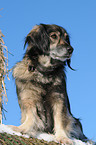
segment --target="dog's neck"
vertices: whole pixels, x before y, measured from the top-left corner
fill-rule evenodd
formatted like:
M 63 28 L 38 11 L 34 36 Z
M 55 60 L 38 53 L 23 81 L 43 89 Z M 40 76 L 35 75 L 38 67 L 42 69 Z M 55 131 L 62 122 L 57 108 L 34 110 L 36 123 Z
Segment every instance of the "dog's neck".
M 46 74 L 47 75 L 51 75 L 49 74 L 53 75 L 51 74 L 57 74 L 59 69 L 59 72 L 61 70 L 62 72 L 64 68 L 64 64 L 62 62 L 60 65 L 60 61 L 59 63 L 55 61 L 57 60 L 54 61 L 51 57 L 46 55 L 44 56 L 45 55 L 40 55 L 38 59 L 39 65 L 38 64 L 37 69 L 41 72 Z
M 62 62 L 60 65 L 60 61 L 58 64 L 58 59 L 56 63 L 56 60 L 53 59 L 49 56 L 45 55 L 41 55 L 37 57 L 39 58 L 37 59 L 35 59 L 31 61 L 26 57 L 25 59 L 27 59 L 28 65 L 28 71 L 35 72 L 33 71 L 38 70 L 40 72 L 45 74 L 46 75 L 52 75 L 55 74 L 53 75 L 58 74 L 58 70 L 59 72 L 64 70 L 64 65 Z

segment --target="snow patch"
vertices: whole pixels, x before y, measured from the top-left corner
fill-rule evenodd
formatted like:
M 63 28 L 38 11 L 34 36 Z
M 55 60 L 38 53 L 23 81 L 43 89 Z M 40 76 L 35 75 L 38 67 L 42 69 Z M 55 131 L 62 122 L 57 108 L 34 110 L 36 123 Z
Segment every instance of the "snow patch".
M 42 134 L 38 134 L 36 137 L 36 138 L 41 139 L 42 139 L 48 142 L 53 141 L 57 142 L 55 141 L 57 140 L 55 140 L 53 135 L 45 133 L 40 133 Z M 87 143 L 80 141 L 82 140 L 72 139 L 74 145 L 93 145 L 88 142 Z M 63 145 L 63 144 L 62 143 L 62 145 Z
M 30 137 L 27 135 L 23 135 L 19 132 L 14 131 L 9 127 L 6 125 L 2 124 L 1 126 L 0 124 L 0 133 L 5 133 L 13 135 L 22 136 L 28 138 Z
M 54 136 L 50 134 L 44 133 L 39 133 L 41 134 L 37 134 L 36 138 L 40 139 L 41 141 L 42 139 L 48 142 L 55 141 Z
M 1 126 L 0 124 L 0 133 L 5 133 L 13 135 L 21 136 L 26 138 L 30 138 L 29 137 L 28 135 L 23 135 L 19 132 L 14 131 L 9 127 L 6 125 L 2 124 Z M 55 141 L 56 142 L 53 135 L 45 133 L 38 133 L 35 137 L 41 140 L 43 139 L 44 140 L 48 142 L 53 141 Z M 76 145 L 93 145 L 88 142 L 86 143 L 76 139 L 71 139 L 73 140 L 73 144 Z M 62 145 L 63 145 L 63 144 L 62 143 Z M 95 143 L 95 145 L 96 145 L 96 144 Z

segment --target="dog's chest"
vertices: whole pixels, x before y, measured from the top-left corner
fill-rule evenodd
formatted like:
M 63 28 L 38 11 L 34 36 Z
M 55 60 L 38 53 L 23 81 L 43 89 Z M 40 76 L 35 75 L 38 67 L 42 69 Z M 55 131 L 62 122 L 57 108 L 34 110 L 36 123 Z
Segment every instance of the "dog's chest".
M 60 77 L 60 75 L 53 76 L 55 75 L 53 74 L 54 75 L 49 75 L 43 74 L 39 72 L 35 72 L 33 75 L 33 77 L 32 77 L 34 81 L 35 82 L 39 84 L 46 85 L 51 84 L 55 86 L 56 85 L 60 85 L 62 81 Z
M 35 71 L 33 74 L 32 79 L 39 84 L 39 83 L 43 84 L 47 84 L 53 82 L 53 77 L 49 77 L 48 75 L 45 75 L 39 72 L 40 71 Z

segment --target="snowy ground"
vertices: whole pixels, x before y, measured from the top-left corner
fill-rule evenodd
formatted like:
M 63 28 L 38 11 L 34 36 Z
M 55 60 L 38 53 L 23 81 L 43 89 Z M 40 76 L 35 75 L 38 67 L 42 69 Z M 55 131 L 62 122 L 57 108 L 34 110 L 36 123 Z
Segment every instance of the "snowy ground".
M 11 128 L 6 125 L 2 124 L 1 126 L 0 124 L 0 133 L 2 133 L 6 132 L 8 134 L 22 136 L 28 138 L 30 137 L 27 135 L 23 135 L 19 132 L 16 132 L 11 129 Z M 53 138 L 53 136 L 49 134 L 45 133 L 40 133 L 42 134 L 38 134 L 36 137 L 36 138 L 45 140 L 46 141 L 50 142 L 51 141 L 55 141 Z M 87 143 L 89 142 L 85 143 L 79 140 L 75 139 L 73 141 L 74 145 L 93 145 L 89 143 Z

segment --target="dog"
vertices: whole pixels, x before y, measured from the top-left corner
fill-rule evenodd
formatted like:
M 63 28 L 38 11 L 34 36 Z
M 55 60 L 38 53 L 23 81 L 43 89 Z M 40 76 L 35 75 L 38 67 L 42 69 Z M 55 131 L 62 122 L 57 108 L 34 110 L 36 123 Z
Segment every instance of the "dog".
M 72 53 L 73 53 L 73 49 L 71 45 L 70 44 L 69 36 L 66 30 L 62 27 L 57 25 L 41 24 L 40 25 L 36 25 L 30 32 L 27 36 L 26 38 L 24 48 L 27 44 L 27 48 L 23 58 L 22 61 L 18 62 L 14 67 L 13 72 L 13 76 L 15 79 L 19 105 L 21 110 L 21 125 L 17 127 L 13 126 L 14 130 L 27 134 L 34 137 L 37 133 L 42 132 L 46 132 L 52 134 L 59 143 L 65 143 L 72 144 L 71 139 L 71 138 L 75 138 L 86 142 L 88 139 L 83 133 L 82 125 L 81 124 L 79 120 L 73 116 L 71 112 L 70 105 L 67 93 L 66 84 L 66 77 L 65 73 L 66 65 L 68 65 L 68 67 L 72 69 L 70 65 Z

